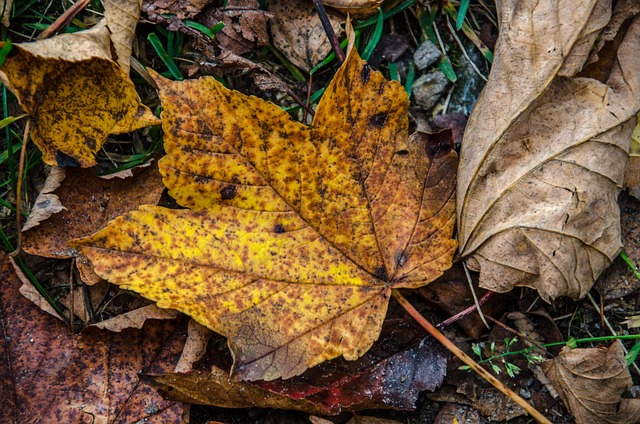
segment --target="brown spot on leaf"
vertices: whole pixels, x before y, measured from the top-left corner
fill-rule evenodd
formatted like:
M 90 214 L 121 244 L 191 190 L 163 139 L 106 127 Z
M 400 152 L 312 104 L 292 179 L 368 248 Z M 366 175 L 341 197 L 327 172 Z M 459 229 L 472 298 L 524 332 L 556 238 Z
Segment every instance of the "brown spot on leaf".
M 454 143 L 452 131 L 450 129 L 446 129 L 429 135 L 426 145 L 426 151 L 429 158 L 433 159 L 434 157 L 448 154 L 450 151 L 454 149 Z
M 223 200 L 228 200 L 233 199 L 236 195 L 236 190 L 237 190 L 235 185 L 230 185 L 221 189 L 220 192 L 221 196 Z
M 388 278 L 385 268 L 383 266 L 379 266 L 374 269 L 374 276 L 381 280 L 386 281 Z
M 284 233 L 285 231 L 284 226 L 283 228 L 282 224 L 279 223 L 275 225 L 274 230 L 275 233 L 280 234 Z
M 386 112 L 382 112 L 374 115 L 369 119 L 369 124 L 374 127 L 379 128 L 381 129 L 385 127 L 388 118 L 388 114 Z
M 366 64 L 365 64 L 362 69 L 361 74 L 361 79 L 363 83 L 364 84 L 365 84 L 369 81 L 370 75 L 370 66 Z

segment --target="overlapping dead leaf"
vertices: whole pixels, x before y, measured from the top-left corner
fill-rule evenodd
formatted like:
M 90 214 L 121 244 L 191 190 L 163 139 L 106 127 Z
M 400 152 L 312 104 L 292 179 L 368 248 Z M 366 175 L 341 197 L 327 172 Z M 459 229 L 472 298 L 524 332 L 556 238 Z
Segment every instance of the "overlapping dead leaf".
M 51 205 L 56 206 L 57 212 L 35 226 L 29 226 L 23 235 L 23 250 L 30 254 L 53 258 L 65 258 L 76 257 L 76 263 L 84 281 L 89 284 L 96 284 L 100 279 L 93 271 L 93 267 L 84 255 L 78 255 L 76 250 L 66 245 L 69 240 L 91 234 L 102 228 L 110 221 L 123 214 L 144 204 L 157 204 L 164 188 L 156 163 L 148 167 L 135 169 L 135 176 L 123 180 L 119 179 L 106 180 L 96 176 L 92 170 L 53 168 L 45 186 L 52 186 L 54 182 L 62 186 L 39 196 L 34 205 L 35 211 L 51 211 Z M 28 223 L 32 220 L 33 210 Z
M 62 322 L 42 311 L 19 293 L 20 281 L 16 276 L 6 256 L 2 255 L 0 267 L 0 326 L 4 335 L 0 344 L 0 422 L 7 423 L 65 422 L 133 423 L 143 419 L 148 422 L 181 423 L 185 407 L 177 402 L 164 400 L 151 387 L 139 381 L 138 372 L 171 372 L 177 362 L 184 340 L 184 325 L 172 319 L 147 323 L 143 330 L 128 330 L 121 333 L 102 333 L 90 332 L 79 337 L 73 336 Z
M 622 398 L 623 393 L 631 387 L 631 377 L 626 362 L 622 345 L 618 340 L 608 348 L 571 349 L 565 347 L 557 358 L 545 362 L 542 366 L 553 387 L 575 418 L 577 422 L 582 424 L 621 423 L 629 424 L 640 422 L 640 399 Z
M 104 278 L 158 302 L 159 306 L 179 309 L 215 331 L 227 336 L 235 358 L 234 375 L 246 380 L 286 378 L 299 374 L 309 367 L 341 355 L 353 361 L 364 353 L 378 337 L 392 287 L 418 287 L 433 280 L 449 267 L 456 243 L 452 240 L 456 157 L 451 143 L 429 143 L 425 136 L 407 137 L 407 100 L 403 87 L 369 68 L 353 51 L 325 92 L 310 128 L 295 122 L 275 105 L 225 89 L 212 78 L 173 83 L 157 76 L 161 96 L 167 155 L 159 164 L 170 193 L 188 211 L 147 207 L 117 219 L 102 232 L 78 242 Z
M 328 55 L 331 49 L 328 38 L 312 2 L 308 0 L 272 0 L 268 2 L 268 10 L 274 14 L 271 25 L 271 32 L 274 46 L 280 50 L 294 65 L 308 72 Z M 342 31 L 340 26 L 342 18 L 333 13 L 328 14 L 333 30 L 337 35 Z
M 158 122 L 149 109 L 141 103 L 133 84 L 123 69 L 112 59 L 110 33 L 104 21 L 88 30 L 69 34 L 62 34 L 55 37 L 30 43 L 16 44 L 0 70 L 0 80 L 15 94 L 21 106 L 30 117 L 32 122 L 30 136 L 43 153 L 43 161 L 49 165 L 90 167 L 96 164 L 94 157 L 110 134 L 129 132 Z
M 491 76 L 469 121 L 462 146 L 457 197 L 459 237 L 462 255 L 469 257 L 469 264 L 481 273 L 480 285 L 495 291 L 506 291 L 515 286 L 533 286 L 545 300 L 563 295 L 579 298 L 589 290 L 597 277 L 612 261 L 621 249 L 619 209 L 616 200 L 622 184 L 633 119 L 640 108 L 640 57 L 636 54 L 640 40 L 640 17 L 633 18 L 618 36 L 621 42 L 605 82 L 573 75 L 584 66 L 593 39 L 607 23 L 611 8 L 611 1 L 593 0 L 586 2 L 505 2 L 500 5 L 501 30 Z

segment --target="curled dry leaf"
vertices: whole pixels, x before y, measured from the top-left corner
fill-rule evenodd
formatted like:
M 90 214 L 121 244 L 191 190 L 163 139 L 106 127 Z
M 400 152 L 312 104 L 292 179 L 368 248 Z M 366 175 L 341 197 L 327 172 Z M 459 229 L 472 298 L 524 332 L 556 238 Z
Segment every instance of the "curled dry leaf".
M 216 39 L 222 48 L 229 50 L 237 55 L 241 55 L 254 49 L 259 46 L 267 46 L 269 43 L 269 38 L 267 30 L 267 23 L 272 17 L 271 13 L 260 9 L 258 1 L 254 0 L 232 0 L 227 2 L 224 8 L 211 10 L 212 13 L 206 14 L 201 21 L 205 25 L 211 27 L 220 22 L 225 23 L 221 32 L 217 34 Z
M 52 167 L 43 187 L 38 195 L 34 204 L 30 212 L 27 220 L 21 231 L 26 231 L 40 224 L 40 222 L 46 220 L 52 215 L 66 209 L 62 204 L 58 196 L 52 193 L 55 190 L 60 186 L 65 177 L 65 172 L 64 168 L 56 167 Z
M 127 330 L 121 333 L 91 332 L 75 338 L 63 323 L 45 313 L 21 295 L 18 289 L 21 283 L 9 265 L 7 257 L 0 253 L 0 329 L 3 335 L 0 346 L 0 423 L 82 423 L 91 418 L 90 422 L 111 424 L 116 423 L 152 422 L 172 424 L 181 424 L 185 406 L 175 402 L 165 400 L 149 386 L 139 381 L 138 372 L 167 372 L 172 370 L 176 363 L 184 342 L 184 325 L 174 320 L 149 322 L 143 330 Z
M 296 66 L 308 72 L 317 64 L 324 59 L 332 49 L 325 31 L 311 0 L 272 0 L 267 3 L 268 9 L 274 16 L 271 22 L 271 33 L 274 45 Z M 336 35 L 341 32 L 341 23 L 343 19 L 334 13 L 328 12 L 329 20 Z
M 114 220 L 105 230 L 77 242 L 103 278 L 158 302 L 159 306 L 181 310 L 205 326 L 228 337 L 235 361 L 233 374 L 246 380 L 289 378 L 304 372 L 307 368 L 341 355 L 352 361 L 363 355 L 378 337 L 392 288 L 415 288 L 431 282 L 450 266 L 456 243 L 452 238 L 455 207 L 453 197 L 457 159 L 450 143 L 430 143 L 424 136 L 408 137 L 407 98 L 402 86 L 368 67 L 354 49 L 327 88 L 310 128 L 295 121 L 274 104 L 227 90 L 212 77 L 176 83 L 157 76 L 162 104 L 167 156 L 159 162 L 165 185 L 180 205 L 190 208 L 182 211 L 149 206 Z
M 340 11 L 345 14 L 349 13 L 354 18 L 360 19 L 368 17 L 376 13 L 378 8 L 383 4 L 385 0 L 323 0 L 324 5 Z
M 631 387 L 632 383 L 621 342 L 616 341 L 609 347 L 570 349 L 565 347 L 557 357 L 547 361 L 541 365 L 552 386 L 573 415 L 578 424 L 630 424 L 640 422 L 640 399 L 632 399 L 622 398 L 623 393 Z
M 9 27 L 10 23 L 11 12 L 13 3 L 13 0 L 0 0 L 0 24 L 4 25 L 5 27 Z
M 563 295 L 579 298 L 589 290 L 597 277 L 613 260 L 621 248 L 619 207 L 616 200 L 622 184 L 633 120 L 640 106 L 640 56 L 636 53 L 640 42 L 640 17 L 634 18 L 621 38 L 616 57 L 605 84 L 592 78 L 558 76 L 565 63 L 583 54 L 573 49 L 603 23 L 595 14 L 602 9 L 602 0 L 579 2 L 557 0 L 540 3 L 521 1 L 501 2 L 500 11 L 501 31 L 491 76 L 470 118 L 462 145 L 457 196 L 459 238 L 462 255 L 468 257 L 470 266 L 480 272 L 480 285 L 495 291 L 507 291 L 516 286 L 534 287 L 545 300 Z
M 66 209 L 53 215 L 35 227 L 23 233 L 23 248 L 25 252 L 35 255 L 54 258 L 65 258 L 76 257 L 76 264 L 83 280 L 88 284 L 96 284 L 100 278 L 93 273 L 93 268 L 85 256 L 77 254 L 76 249 L 69 247 L 66 241 L 91 234 L 105 226 L 107 222 L 126 212 L 137 208 L 143 204 L 154 204 L 158 202 L 164 188 L 156 162 L 149 167 L 135 169 L 135 178 L 106 180 L 96 176 L 92 170 L 70 168 L 66 169 L 66 179 L 62 181 L 61 186 L 52 193 Z M 47 182 L 59 175 L 58 171 L 49 175 Z
M 129 75 L 130 65 L 130 59 L 135 30 L 139 19 L 143 0 L 103 0 L 104 10 L 104 15 L 106 24 L 110 31 L 110 36 L 116 55 L 117 62 L 123 70 L 125 75 Z
M 129 132 L 159 122 L 147 107 L 142 104 L 129 77 L 111 57 L 110 31 L 102 21 L 91 29 L 70 34 L 62 34 L 55 37 L 30 43 L 14 44 L 0 71 L 0 79 L 16 96 L 21 106 L 32 120 L 30 136 L 43 153 L 43 161 L 49 165 L 90 167 L 96 164 L 94 156 L 106 140 L 108 135 Z
M 120 333 L 122 330 L 130 328 L 141 329 L 147 320 L 152 319 L 160 320 L 177 318 L 178 312 L 170 309 L 166 309 L 158 308 L 155 304 L 151 304 L 115 316 L 114 317 L 92 325 L 94 327 Z

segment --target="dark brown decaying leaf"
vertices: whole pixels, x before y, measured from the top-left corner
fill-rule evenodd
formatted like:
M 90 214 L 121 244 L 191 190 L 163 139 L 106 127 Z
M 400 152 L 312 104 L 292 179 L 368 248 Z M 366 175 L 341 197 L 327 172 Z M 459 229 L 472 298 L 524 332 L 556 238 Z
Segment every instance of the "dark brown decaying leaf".
M 542 364 L 543 369 L 551 384 L 575 418 L 578 424 L 630 424 L 640 422 L 640 399 L 622 398 L 623 393 L 631 387 L 632 383 L 621 342 L 616 341 L 609 347 L 569 349 L 565 347 L 557 357 Z
M 77 256 L 77 250 L 66 245 L 68 240 L 90 234 L 100 229 L 117 216 L 137 208 L 143 204 L 157 204 L 164 188 L 157 164 L 153 163 L 150 167 L 134 169 L 135 177 L 122 180 L 118 179 L 107 180 L 97 177 L 92 170 L 66 168 L 66 177 L 59 187 L 51 193 L 59 198 L 59 202 L 67 209 L 55 214 L 23 234 L 23 248 L 25 252 L 35 255 L 54 258 L 67 258 Z M 93 268 L 85 256 L 81 255 L 75 260 L 84 282 L 93 284 L 100 280 L 93 272 Z
M 269 11 L 273 13 L 273 18 L 271 22 L 271 32 L 274 46 L 280 50 L 294 65 L 308 72 L 317 64 L 324 59 L 331 50 L 331 46 L 321 22 L 311 0 L 270 0 L 267 4 Z M 340 35 L 342 18 L 332 11 L 328 11 L 329 20 L 336 35 Z
M 577 2 L 559 0 L 540 3 L 528 2 L 502 2 L 500 8 L 501 30 L 491 76 L 470 118 L 462 146 L 457 195 L 459 240 L 462 255 L 468 257 L 470 267 L 481 272 L 480 285 L 495 291 L 507 291 L 517 285 L 536 288 L 544 300 L 563 295 L 579 298 L 590 289 L 598 275 L 610 264 L 621 249 L 619 208 L 616 201 L 622 182 L 634 117 L 640 107 L 640 56 L 636 53 L 640 42 L 640 17 L 633 18 L 625 32 L 619 32 L 621 41 L 606 84 L 594 79 L 558 76 L 559 69 L 577 57 L 586 58 L 576 45 L 603 23 L 594 14 L 610 3 L 601 1 Z M 579 69 L 575 62 L 569 68 Z
M 147 13 L 150 19 L 155 21 L 155 15 L 175 15 L 180 20 L 191 19 L 201 12 L 208 5 L 214 1 L 212 0 L 145 0 L 143 3 L 142 10 Z
M 229 50 L 237 55 L 241 55 L 250 51 L 260 46 L 265 46 L 269 44 L 269 36 L 267 30 L 267 22 L 274 16 L 269 12 L 260 9 L 258 1 L 254 0 L 230 0 L 223 8 L 211 10 L 202 17 L 201 22 L 205 25 L 211 27 L 220 22 L 224 23 L 224 27 L 221 32 L 217 34 L 216 38 L 222 48 Z
M 132 423 L 141 420 L 152 423 L 178 424 L 182 422 L 184 407 L 178 403 L 164 400 L 150 387 L 138 380 L 137 372 L 170 372 L 176 363 L 184 342 L 184 324 L 176 321 L 148 322 L 143 330 L 133 330 L 116 333 L 93 332 L 77 337 L 72 336 L 62 322 L 43 312 L 19 293 L 20 283 L 3 253 L 0 265 L 0 302 L 2 338 L 0 344 L 0 423 L 82 423 L 87 422 L 106 423 Z

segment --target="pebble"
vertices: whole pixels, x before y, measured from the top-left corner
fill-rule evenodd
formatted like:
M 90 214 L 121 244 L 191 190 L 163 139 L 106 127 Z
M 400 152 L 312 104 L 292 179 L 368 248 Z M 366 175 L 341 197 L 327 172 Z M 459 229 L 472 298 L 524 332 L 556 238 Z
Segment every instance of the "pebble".
M 422 70 L 427 68 L 435 63 L 439 58 L 441 54 L 440 50 L 429 40 L 426 40 L 418 47 L 414 54 L 414 62 L 418 70 Z
M 446 89 L 449 81 L 445 75 L 439 70 L 435 70 L 419 77 L 413 84 L 413 95 L 417 105 L 426 111 L 431 109 L 436 103 Z

